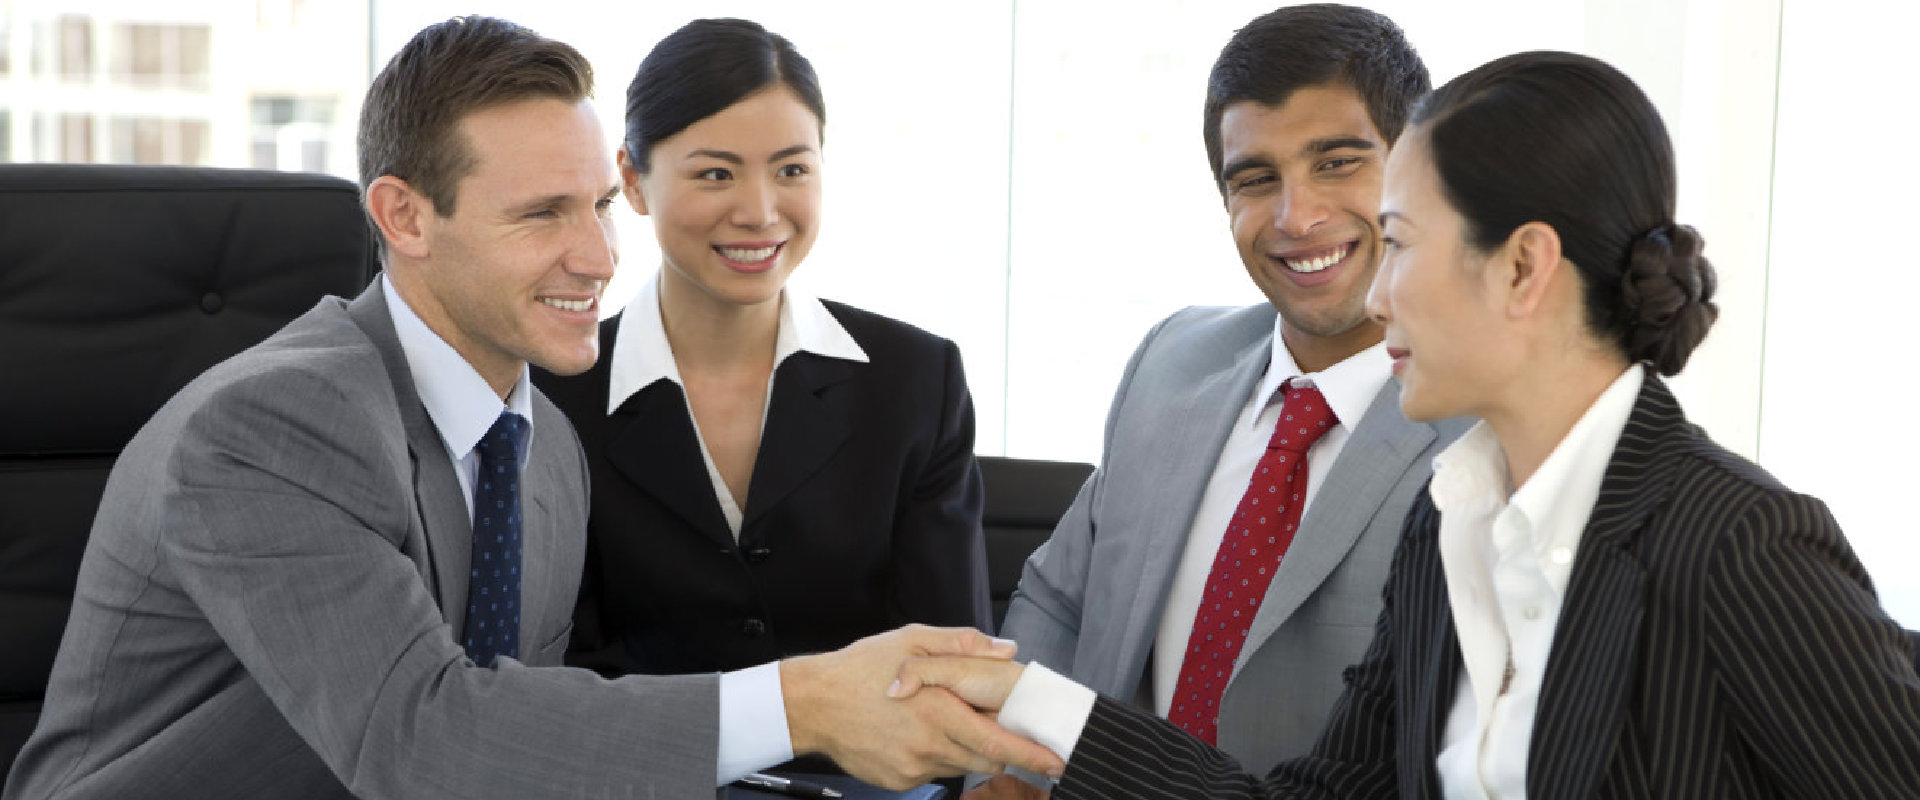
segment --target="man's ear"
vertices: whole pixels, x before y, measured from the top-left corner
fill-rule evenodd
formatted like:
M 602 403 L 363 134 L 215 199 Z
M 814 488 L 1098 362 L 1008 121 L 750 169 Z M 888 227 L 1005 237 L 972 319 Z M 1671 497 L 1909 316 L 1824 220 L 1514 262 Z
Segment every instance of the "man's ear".
M 1536 221 L 1523 224 L 1510 235 L 1502 250 L 1502 257 L 1507 266 L 1506 307 L 1509 316 L 1517 319 L 1531 316 L 1537 312 L 1560 274 L 1571 267 L 1562 256 L 1560 239 L 1556 230 L 1546 223 Z
M 369 214 L 385 239 L 390 251 L 415 259 L 425 259 L 431 254 L 431 236 L 427 226 L 428 218 L 435 213 L 429 200 L 415 191 L 406 181 L 391 175 L 384 175 L 371 183 L 366 192 L 366 202 Z
M 633 210 L 638 214 L 644 216 L 648 215 L 645 198 L 640 186 L 642 176 L 638 169 L 630 160 L 626 148 L 623 146 L 618 149 L 616 157 L 622 183 L 622 193 Z

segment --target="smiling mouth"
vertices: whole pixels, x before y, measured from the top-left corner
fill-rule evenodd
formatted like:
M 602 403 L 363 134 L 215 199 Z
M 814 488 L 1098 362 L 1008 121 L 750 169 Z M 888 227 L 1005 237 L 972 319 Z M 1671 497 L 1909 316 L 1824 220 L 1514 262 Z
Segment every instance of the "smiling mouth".
M 1343 261 L 1351 251 L 1355 243 L 1347 242 L 1325 250 L 1292 256 L 1279 256 L 1278 260 L 1287 268 L 1293 272 L 1306 274 L 1317 273 Z
M 743 263 L 755 263 L 767 260 L 772 257 L 784 246 L 783 242 L 778 244 L 753 248 L 744 248 L 721 246 L 713 246 L 714 250 L 724 257 L 730 260 Z
M 557 309 L 573 312 L 582 312 L 592 309 L 595 303 L 593 298 L 577 300 L 567 300 L 551 297 L 540 297 L 541 302 Z

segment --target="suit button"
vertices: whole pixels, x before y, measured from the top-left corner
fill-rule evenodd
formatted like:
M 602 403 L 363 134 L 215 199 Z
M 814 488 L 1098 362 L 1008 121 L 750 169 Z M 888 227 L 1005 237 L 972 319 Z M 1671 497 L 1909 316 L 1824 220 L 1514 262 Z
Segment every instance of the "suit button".
M 747 560 L 751 563 L 758 564 L 767 561 L 771 554 L 771 550 L 763 546 L 754 547 L 746 551 Z
M 751 638 L 756 638 L 764 634 L 766 629 L 765 623 L 761 620 L 757 618 L 749 618 L 744 623 L 742 627 L 742 633 Z

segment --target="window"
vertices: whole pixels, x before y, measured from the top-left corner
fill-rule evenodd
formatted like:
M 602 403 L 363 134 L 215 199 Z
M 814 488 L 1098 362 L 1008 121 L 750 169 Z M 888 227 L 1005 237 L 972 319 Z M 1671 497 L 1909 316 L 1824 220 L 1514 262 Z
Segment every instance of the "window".
M 336 102 L 334 98 L 266 95 L 253 98 L 251 112 L 252 132 L 251 165 L 256 168 L 307 171 L 327 171 L 330 151 L 329 138 L 333 130 Z
M 113 27 L 113 75 L 116 82 L 138 86 L 206 90 L 210 81 L 211 49 L 211 27 L 203 24 L 116 23 Z
M 207 148 L 210 124 L 206 120 L 115 117 L 111 123 L 112 152 L 111 159 L 114 163 L 204 165 L 209 163 Z
M 40 161 L 83 163 L 92 161 L 93 120 L 89 115 L 65 113 L 56 115 L 41 115 L 36 118 L 34 128 L 35 140 L 34 159 Z

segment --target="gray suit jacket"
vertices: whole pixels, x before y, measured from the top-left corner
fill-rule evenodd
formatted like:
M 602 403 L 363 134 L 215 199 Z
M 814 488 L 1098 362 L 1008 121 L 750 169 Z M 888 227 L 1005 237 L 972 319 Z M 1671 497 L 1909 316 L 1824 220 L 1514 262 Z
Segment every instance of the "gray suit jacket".
M 581 570 L 587 501 L 584 459 L 573 430 L 543 395 L 534 400 L 534 433 L 523 483 L 525 514 L 523 661 L 477 669 L 454 639 L 463 622 L 471 543 L 467 509 L 449 458 L 413 385 L 378 282 L 352 303 L 330 297 L 266 341 L 209 371 L 180 392 L 133 438 L 114 468 L 90 537 L 42 718 L 9 777 L 4 798 L 359 798 L 690 797 L 713 792 L 718 683 L 713 676 L 603 680 L 589 672 L 560 667 Z
M 1030 556 L 1001 633 L 1019 642 L 1021 659 L 1038 661 L 1108 696 L 1150 700 L 1149 661 L 1169 589 L 1204 491 L 1231 428 L 1270 362 L 1275 310 L 1267 304 L 1243 308 L 1188 308 L 1163 321 L 1143 340 L 1126 369 L 1107 420 L 1104 458 L 1046 544 Z M 1422 425 L 1405 420 L 1398 406 L 1398 383 L 1390 380 L 1357 425 L 1324 481 L 1259 610 L 1223 698 L 1219 746 L 1256 771 L 1310 749 L 1342 691 L 1342 670 L 1362 657 L 1381 606 L 1380 594 L 1405 513 L 1429 476 L 1432 456 L 1466 429 L 1465 420 Z

